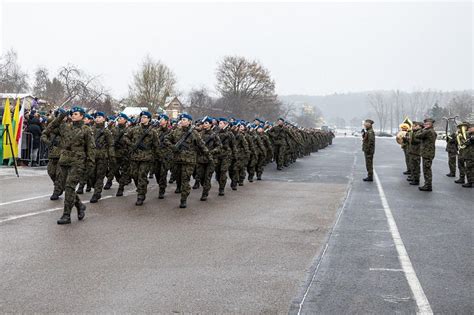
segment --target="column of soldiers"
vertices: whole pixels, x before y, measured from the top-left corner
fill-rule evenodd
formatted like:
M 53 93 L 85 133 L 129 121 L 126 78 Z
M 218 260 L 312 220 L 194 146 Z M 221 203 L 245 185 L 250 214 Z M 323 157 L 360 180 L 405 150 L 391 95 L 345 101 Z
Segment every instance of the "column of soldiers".
M 192 188 L 197 189 L 202 188 L 201 201 L 206 201 L 209 195 L 213 174 L 218 185 L 218 196 L 224 196 L 227 183 L 233 191 L 239 186 L 243 186 L 246 179 L 250 182 L 262 179 L 265 166 L 274 161 L 279 171 L 301 158 L 332 144 L 333 133 L 315 129 L 299 128 L 279 117 L 275 125 L 257 118 L 253 123 L 233 118 L 221 118 L 205 117 L 194 122 L 190 114 L 181 114 L 175 122 L 163 113 L 154 121 L 150 112 L 143 111 L 135 122 L 122 112 L 116 117 L 108 117 L 102 112 L 97 112 L 91 117 L 80 107 L 73 107 L 70 111 L 60 110 L 56 111 L 54 120 L 49 123 L 42 136 L 42 140 L 49 146 L 49 156 L 48 173 L 54 185 L 53 193 L 49 199 L 56 200 L 65 192 L 64 211 L 57 224 L 70 224 L 72 207 L 77 207 L 79 221 L 84 218 L 86 207 L 78 197 L 86 191 L 94 190 L 90 203 L 97 203 L 101 198 L 102 190 L 112 188 L 114 178 L 118 184 L 117 197 L 123 196 L 125 187 L 133 181 L 136 187 L 137 197 L 135 205 L 142 206 L 146 198 L 149 179 L 155 177 L 159 188 L 158 199 L 165 198 L 167 184 L 176 182 L 175 194 L 180 194 L 180 208 L 187 208 L 187 200 Z M 194 177 L 194 184 L 191 189 L 190 178 Z
M 459 178 L 453 182 L 461 185 L 466 188 L 472 188 L 474 183 L 474 125 L 467 122 L 463 122 L 459 124 L 458 123 L 456 132 L 446 135 L 446 142 L 447 140 L 446 150 L 448 153 L 448 159 L 449 173 L 445 176 L 452 177 L 456 177 L 456 164 L 459 171 Z

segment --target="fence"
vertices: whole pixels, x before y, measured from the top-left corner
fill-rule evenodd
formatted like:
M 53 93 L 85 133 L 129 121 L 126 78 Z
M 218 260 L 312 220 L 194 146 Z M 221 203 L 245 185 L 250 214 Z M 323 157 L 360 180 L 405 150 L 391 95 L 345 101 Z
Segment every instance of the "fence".
M 41 140 L 38 149 L 33 149 L 33 143 L 34 139 L 32 134 L 28 132 L 23 132 L 22 139 L 21 148 L 21 152 L 19 155 L 19 160 L 26 162 L 31 166 L 34 163 L 39 165 L 43 164 L 47 164 L 48 160 L 48 148 L 46 144 Z M 35 150 L 38 150 L 37 155 Z

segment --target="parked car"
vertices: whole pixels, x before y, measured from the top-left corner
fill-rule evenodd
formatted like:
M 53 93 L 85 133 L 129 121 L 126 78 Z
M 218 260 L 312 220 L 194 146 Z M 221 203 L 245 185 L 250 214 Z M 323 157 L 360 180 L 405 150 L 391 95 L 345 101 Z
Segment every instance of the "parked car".
M 446 132 L 442 131 L 437 131 L 437 139 L 440 140 L 446 140 Z

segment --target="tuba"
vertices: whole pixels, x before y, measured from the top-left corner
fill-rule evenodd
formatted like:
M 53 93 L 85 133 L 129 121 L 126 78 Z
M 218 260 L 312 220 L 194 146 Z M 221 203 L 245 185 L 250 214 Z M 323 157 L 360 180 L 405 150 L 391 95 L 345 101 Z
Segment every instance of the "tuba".
M 402 145 L 404 144 L 404 140 L 408 132 L 409 132 L 412 130 L 412 126 L 413 124 L 411 120 L 407 117 L 406 117 L 403 122 L 399 125 L 400 130 L 401 129 L 397 134 L 395 140 L 396 138 L 396 142 L 400 145 Z
M 467 125 L 465 124 L 460 124 L 460 128 L 457 132 L 456 139 L 456 141 L 458 145 L 458 150 L 461 150 L 466 148 L 467 144 Z

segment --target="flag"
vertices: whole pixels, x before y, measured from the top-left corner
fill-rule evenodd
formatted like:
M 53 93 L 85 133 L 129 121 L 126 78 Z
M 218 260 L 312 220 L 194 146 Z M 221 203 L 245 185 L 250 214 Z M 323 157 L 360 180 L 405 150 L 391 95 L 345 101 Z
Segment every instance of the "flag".
M 19 118 L 20 112 L 20 98 L 17 98 L 17 100 L 14 111 L 13 120 L 13 138 L 12 136 L 14 155 L 16 157 L 18 157 L 18 139 L 17 137 L 18 133 L 18 129 L 20 121 L 20 116 Z
M 13 146 L 17 145 L 16 144 L 14 139 L 13 136 L 14 136 L 13 132 L 11 115 L 10 106 L 10 102 L 8 98 L 7 98 L 5 103 L 5 107 L 3 115 L 2 124 L 4 128 L 3 139 L 3 159 L 7 159 L 12 157 L 14 152 L 12 152 L 10 144 Z M 10 142 L 10 140 L 14 141 L 13 143 Z M 9 135 L 10 137 L 7 136 Z
M 19 108 L 20 106 L 21 108 L 19 112 L 18 118 L 15 129 L 15 137 L 17 145 L 17 155 L 15 156 L 20 157 L 21 155 L 21 145 L 23 130 L 24 112 L 25 106 L 25 102 L 24 99 L 21 105 L 20 105 L 18 101 Z

